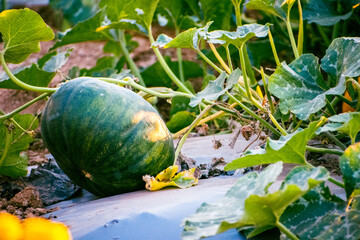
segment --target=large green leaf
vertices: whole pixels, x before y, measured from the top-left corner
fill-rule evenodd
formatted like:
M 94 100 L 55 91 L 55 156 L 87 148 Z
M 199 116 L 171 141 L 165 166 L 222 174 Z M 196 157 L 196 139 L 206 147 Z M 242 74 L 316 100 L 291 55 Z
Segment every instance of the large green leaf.
M 326 102 L 326 95 L 335 95 L 342 94 L 345 90 L 345 78 L 341 78 L 336 87 L 328 89 L 322 78 L 318 58 L 311 54 L 304 54 L 288 65 L 284 61 L 269 78 L 269 91 L 274 95 L 280 99 L 280 109 L 283 114 L 286 114 L 290 111 L 296 114 L 299 119 L 304 120 L 308 119 L 311 113 L 315 113 L 325 106 Z
M 304 6 L 303 13 L 303 18 L 310 23 L 316 23 L 323 26 L 329 26 L 334 25 L 341 20 L 345 20 L 349 18 L 352 14 L 352 7 L 353 5 L 351 0 L 344 0 L 338 1 L 330 0 L 309 0 L 307 4 Z M 340 4 L 342 11 L 340 12 L 337 10 L 340 9 L 337 4 Z
M 120 18 L 121 12 L 128 1 L 120 0 L 101 0 L 99 4 L 99 7 L 102 8 L 106 7 L 106 9 L 107 17 L 113 22 L 115 22 L 121 20 L 121 16 Z
M 301 239 L 338 239 L 351 240 L 360 238 L 360 230 L 359 226 L 360 222 L 360 208 L 359 204 L 360 200 L 360 196 L 358 191 L 354 192 L 347 203 L 339 199 L 334 199 L 333 195 L 330 194 L 329 189 L 322 186 L 316 188 L 305 195 L 300 199 L 288 207 L 282 216 L 280 220 L 283 224 Z M 283 234 L 281 237 L 282 240 L 289 239 Z
M 263 164 L 268 164 L 276 162 L 281 161 L 285 163 L 306 164 L 305 154 L 307 142 L 311 139 L 316 131 L 327 119 L 323 119 L 309 124 L 308 128 L 304 129 L 299 129 L 293 133 L 282 137 L 278 140 L 273 140 L 268 138 L 265 149 L 257 149 L 246 152 L 244 156 L 234 160 L 226 165 L 224 169 L 228 171 L 237 169 L 247 167 Z
M 154 0 L 150 1 L 146 0 L 129 0 L 123 8 L 120 14 L 120 19 L 128 19 L 135 20 L 138 24 L 142 25 L 147 31 L 151 25 L 154 14 L 158 4 L 159 0 Z
M 259 195 L 266 195 L 266 188 L 272 183 L 276 181 L 282 170 L 282 163 L 280 162 L 268 167 L 260 173 L 252 172 L 247 174 L 239 179 L 236 183 L 226 194 L 222 199 L 214 203 L 203 203 L 201 207 L 196 212 L 196 213 L 184 219 L 184 230 L 181 237 L 186 240 L 195 239 L 199 239 L 203 237 L 211 236 L 217 234 L 221 223 L 225 221 L 229 223 L 235 223 L 243 216 L 245 200 L 252 195 L 256 194 Z
M 212 101 L 217 99 L 236 84 L 240 77 L 242 73 L 240 69 L 237 69 L 231 73 L 226 82 L 226 86 L 224 86 L 226 77 L 226 73 L 224 72 L 221 73 L 218 78 L 213 81 L 210 81 L 208 85 L 205 88 L 205 89 L 200 92 L 198 92 L 195 96 L 191 98 L 189 106 L 194 107 L 197 105 L 204 99 Z
M 334 40 L 326 51 L 326 55 L 321 59 L 321 68 L 330 75 L 333 79 L 341 79 L 343 76 L 348 77 L 356 77 L 360 75 L 360 60 L 359 56 L 360 48 L 360 38 L 359 37 L 355 38 L 338 38 Z
M 172 26 L 176 26 L 180 27 L 182 23 L 183 19 L 186 15 L 188 8 L 186 1 L 182 0 L 174 0 L 170 1 L 166 0 L 160 0 L 159 5 L 157 11 L 162 15 L 166 17 L 168 21 L 172 23 Z
M 93 16 L 97 10 L 97 4 L 94 4 L 94 1 L 84 0 L 49 0 L 49 4 L 53 9 L 62 11 L 64 18 L 73 24 L 77 24 L 78 22 L 83 21 Z
M 96 32 L 97 28 L 101 27 L 101 25 L 105 18 L 105 10 L 103 9 L 93 16 L 93 17 L 86 20 L 82 22 L 80 22 L 72 28 L 64 33 L 60 34 L 59 35 L 60 40 L 57 41 L 52 48 L 53 49 L 69 44 L 82 42 L 89 41 L 102 40 L 106 40 L 107 38 L 104 34 L 100 32 Z
M 5 126 L 4 122 L 1 122 L 0 127 L 0 160 L 3 156 L 5 160 L 0 167 L 0 175 L 4 175 L 8 176 L 13 177 L 25 176 L 27 172 L 27 164 L 28 160 L 26 155 L 22 154 L 22 151 L 27 150 L 29 146 L 33 139 L 29 134 L 25 133 L 17 126 L 9 121 L 8 120 L 9 126 Z M 24 129 L 29 130 L 33 130 L 37 128 L 38 124 L 38 120 L 35 116 L 28 114 L 24 115 L 16 115 L 12 118 Z M 8 128 L 11 128 L 10 135 L 11 144 L 9 149 L 5 157 L 4 156 L 5 144 L 6 135 L 6 131 L 9 131 Z
M 228 44 L 232 44 L 238 48 L 241 48 L 245 42 L 246 43 L 249 40 L 254 37 L 264 37 L 268 35 L 269 29 L 269 24 L 263 25 L 253 23 L 255 24 L 248 24 L 240 26 L 238 26 L 235 32 L 232 32 L 220 30 L 213 31 L 206 34 L 206 40 L 213 43 L 219 43 L 223 44 L 227 43 Z
M 158 86 L 165 87 L 173 87 L 172 82 L 164 70 L 159 62 L 157 62 L 145 69 L 141 73 L 143 79 L 148 87 L 154 87 Z M 183 61 L 183 68 L 187 70 L 183 72 L 185 79 L 194 78 L 203 76 L 203 72 L 201 67 L 197 63 L 190 61 Z M 179 77 L 179 66 L 177 61 L 172 62 L 170 57 L 165 57 L 165 60 L 169 66 L 172 71 Z
M 56 74 L 56 71 L 62 67 L 66 62 L 70 54 L 71 50 L 61 52 L 52 52 L 44 56 L 43 58 L 39 59 L 38 64 L 33 64 L 27 67 L 21 67 L 12 71 L 13 74 L 19 79 L 26 83 L 34 86 L 45 87 L 49 85 L 49 84 Z M 0 76 L 0 88 L 14 89 L 23 90 L 22 88 L 17 85 L 9 78 L 4 71 Z
M 0 31 L 4 44 L 3 53 L 4 51 L 5 61 L 9 63 L 20 63 L 27 59 L 30 54 L 40 51 L 40 41 L 49 41 L 54 38 L 54 34 L 52 30 L 35 11 L 26 8 L 19 10 L 6 10 L 0 13 Z
M 358 143 L 348 147 L 343 154 L 340 159 L 340 165 L 341 171 L 343 175 L 343 179 L 345 184 L 345 188 L 347 196 L 348 198 L 352 194 L 355 189 L 360 189 L 360 143 Z
M 318 130 L 317 133 L 318 134 L 322 132 L 331 131 L 339 131 L 344 133 L 348 135 L 354 140 L 357 134 L 360 130 L 360 112 L 350 112 L 348 113 L 344 113 L 327 118 L 330 122 Z
M 295 172 L 290 172 L 290 177 L 286 179 L 280 189 L 276 190 L 272 193 L 268 193 L 268 188 L 277 178 L 281 172 L 283 163 L 279 162 L 269 166 L 261 174 L 251 173 L 241 177 L 238 181 L 226 194 L 224 198 L 217 202 L 210 204 L 204 204 L 198 209 L 196 213 L 185 219 L 185 226 L 183 234 L 183 239 L 197 239 L 217 234 L 232 228 L 237 228 L 254 226 L 257 234 L 276 225 L 285 209 L 292 203 L 308 192 L 312 188 L 329 178 L 329 173 L 324 167 L 312 168 L 305 166 L 301 166 L 293 170 Z
M 284 0 L 249 0 L 246 4 L 246 8 L 248 9 L 261 10 L 277 16 L 281 18 L 286 19 L 286 12 L 282 7 Z

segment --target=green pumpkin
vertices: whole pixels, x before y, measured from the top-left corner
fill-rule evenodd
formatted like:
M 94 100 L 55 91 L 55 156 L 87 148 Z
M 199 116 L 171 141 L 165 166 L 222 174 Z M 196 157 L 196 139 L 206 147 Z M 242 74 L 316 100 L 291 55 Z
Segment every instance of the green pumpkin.
M 119 86 L 92 78 L 83 77 L 72 80 L 64 84 L 53 94 L 43 110 L 41 121 L 41 132 L 45 143 L 50 152 L 54 157 L 60 167 L 71 180 L 81 187 L 98 196 L 108 196 L 144 188 L 145 184 L 141 177 L 146 174 L 155 175 L 172 164 L 174 159 L 174 147 L 172 138 L 165 124 L 156 111 L 148 102 L 134 92 Z

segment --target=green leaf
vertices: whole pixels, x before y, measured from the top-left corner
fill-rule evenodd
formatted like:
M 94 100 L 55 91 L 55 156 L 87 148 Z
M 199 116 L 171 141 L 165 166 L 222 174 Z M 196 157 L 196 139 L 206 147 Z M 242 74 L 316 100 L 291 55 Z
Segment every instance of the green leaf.
M 238 181 L 226 194 L 224 198 L 217 202 L 210 204 L 204 204 L 198 209 L 196 213 L 185 219 L 185 226 L 183 234 L 183 239 L 197 239 L 223 232 L 232 228 L 237 228 L 255 226 L 255 230 L 257 234 L 264 230 L 276 225 L 282 214 L 289 205 L 305 194 L 312 188 L 329 178 L 329 173 L 324 167 L 313 168 L 302 166 L 295 169 L 295 173 L 290 173 L 291 175 L 283 184 L 280 189 L 268 194 L 268 188 L 277 178 L 281 172 L 283 163 L 279 162 L 269 166 L 261 174 L 251 173 L 241 177 Z
M 332 196 L 328 188 L 329 187 L 319 186 L 310 191 L 301 198 L 289 206 L 285 211 L 280 218 L 280 220 L 285 226 L 302 239 L 320 239 L 316 237 L 320 234 L 340 216 L 334 213 L 343 212 L 346 206 L 345 201 L 333 201 Z M 285 235 L 281 235 L 281 239 L 288 239 Z
M 174 39 L 164 34 L 160 34 L 157 39 L 152 45 L 152 47 L 173 48 L 188 48 L 192 49 L 199 50 L 198 45 L 200 38 L 201 37 L 205 36 L 208 31 L 208 29 L 212 23 L 213 22 L 208 22 L 206 26 L 202 28 L 191 28 L 177 35 Z
M 309 0 L 303 9 L 303 16 L 304 20 L 308 20 L 309 23 L 315 23 L 324 26 L 331 26 L 337 24 L 341 20 L 345 20 L 349 18 L 352 14 L 352 6 L 351 1 L 346 0 L 340 1 L 333 1 L 333 3 L 329 3 L 329 0 Z M 338 12 L 338 2 L 341 6 L 342 12 Z
M 210 81 L 208 85 L 205 88 L 205 89 L 200 92 L 198 92 L 195 96 L 191 98 L 189 106 L 194 107 L 197 105 L 204 99 L 212 101 L 217 99 L 222 95 L 228 90 L 232 88 L 237 82 L 242 73 L 240 69 L 235 69 L 228 78 L 227 83 L 226 81 L 226 86 L 224 86 L 226 77 L 226 73 L 224 72 L 221 73 L 218 78 L 213 81 Z
M 340 79 L 344 76 L 349 77 L 356 77 L 360 75 L 360 59 L 358 55 L 360 51 L 360 38 L 338 38 L 334 40 L 326 51 L 326 55 L 321 59 L 321 68 L 326 72 L 333 78 Z
M 164 70 L 159 62 L 157 62 L 142 71 L 141 74 L 145 83 L 147 87 L 154 87 L 156 86 L 167 87 L 169 88 L 173 86 L 172 81 Z M 194 78 L 203 76 L 203 71 L 201 67 L 197 63 L 190 61 L 183 61 L 183 68 L 187 70 L 183 72 L 185 79 Z M 179 67 L 177 61 L 172 62 L 170 57 L 164 57 L 166 62 L 169 66 L 172 71 L 179 77 Z
M 96 3 L 95 5 L 93 1 L 83 0 L 49 0 L 49 5 L 55 10 L 61 10 L 65 19 L 69 21 L 69 22 L 73 24 L 77 24 L 78 22 L 83 21 L 93 16 L 98 9 Z
M 199 239 L 217 234 L 221 223 L 225 221 L 228 223 L 236 223 L 243 216 L 245 209 L 245 200 L 252 195 L 256 194 L 259 195 L 265 195 L 267 187 L 277 179 L 281 172 L 283 167 L 281 161 L 268 167 L 260 173 L 252 172 L 240 177 L 233 187 L 229 190 L 223 198 L 216 202 L 212 203 L 203 203 L 201 207 L 197 209 L 196 213 L 184 219 L 184 230 L 182 234 L 182 239 L 186 240 Z
M 0 32 L 2 35 L 2 39 L 4 42 L 4 46 L 3 50 L 6 63 L 20 63 L 26 60 L 31 53 L 40 52 L 40 41 L 49 41 L 54 38 L 54 34 L 52 30 L 35 11 L 26 8 L 19 10 L 6 10 L 0 13 Z
M 121 20 L 121 12 L 128 1 L 120 0 L 101 0 L 99 4 L 100 9 L 101 8 L 105 8 L 106 6 L 106 13 L 108 18 L 113 22 L 115 22 Z
M 342 239 L 351 240 L 360 238 L 360 228 L 358 227 L 360 223 L 360 208 L 359 204 L 360 198 L 359 191 L 354 191 L 354 192 L 347 203 L 342 201 L 334 200 L 331 195 L 328 188 L 321 186 L 309 192 L 296 202 L 287 208 L 281 219 L 285 226 L 289 229 L 301 239 Z M 288 239 L 286 236 L 282 235 L 280 239 Z
M 222 29 L 226 30 L 230 29 L 230 24 L 231 16 L 233 8 L 232 4 L 230 0 L 199 0 L 200 5 L 201 9 L 201 13 L 203 17 L 202 22 L 207 22 L 212 21 L 214 22 L 212 26 L 215 29 Z
M 350 136 L 350 138 L 355 139 L 355 138 L 357 134 L 360 130 L 360 112 L 350 112 L 348 113 L 344 113 L 327 118 L 330 122 L 318 130 L 317 133 L 318 134 L 322 132 L 331 131 L 339 131 L 344 133 Z
M 345 187 L 346 192 L 348 199 L 355 189 L 360 189 L 360 143 L 358 143 L 348 147 L 343 154 L 340 159 L 340 166 L 345 186 Z
M 57 41 L 51 49 L 53 49 L 66 45 L 74 43 L 76 43 L 88 41 L 103 40 L 107 40 L 108 39 L 103 33 L 97 32 L 96 31 L 97 28 L 100 27 L 105 18 L 105 10 L 103 9 L 99 11 L 93 17 L 86 20 L 82 22 L 80 22 L 72 28 L 59 36 L 60 40 Z
M 170 1 L 166 0 L 160 0 L 159 5 L 157 11 L 159 11 L 159 15 L 160 14 L 166 17 L 168 21 L 171 21 L 173 26 L 177 26 L 180 27 L 183 19 L 186 15 L 188 8 L 188 6 L 184 0 L 174 0 Z
M 186 111 L 179 111 L 172 115 L 171 118 L 166 124 L 170 132 L 174 133 L 190 125 L 196 118 L 196 117 L 195 113 L 193 113 Z
M 245 152 L 245 156 L 239 158 L 234 160 L 226 165 L 224 169 L 227 171 L 232 170 L 263 164 L 267 164 L 274 163 L 280 161 L 285 163 L 306 164 L 305 154 L 307 142 L 311 139 L 316 131 L 327 119 L 323 119 L 313 122 L 309 124 L 308 128 L 304 129 L 299 129 L 291 134 L 285 136 L 281 136 L 279 140 L 273 140 L 268 138 L 265 149 L 258 149 Z
M 16 77 L 26 83 L 34 86 L 45 87 L 49 85 L 49 84 L 56 74 L 56 71 L 62 67 L 67 61 L 71 50 L 68 50 L 63 52 L 57 53 L 56 51 L 45 55 L 45 56 L 38 61 L 38 65 L 34 63 L 30 66 L 26 67 L 21 67 L 14 70 L 12 72 Z M 23 90 L 23 89 L 14 83 L 8 76 L 4 71 L 0 76 L 0 88 Z
M 325 106 L 326 102 L 326 95 L 335 95 L 342 94 L 345 90 L 345 79 L 341 78 L 338 84 L 333 88 L 326 90 L 326 85 L 323 80 L 320 69 L 320 66 L 318 62 L 318 58 L 311 54 L 304 54 L 288 65 L 284 61 L 270 77 L 268 86 L 271 93 L 280 99 L 280 109 L 283 114 L 286 114 L 290 111 L 296 114 L 299 119 L 303 120 L 307 120 L 312 113 L 315 113 Z
M 11 133 L 11 143 L 10 148 L 6 155 L 3 163 L 0 167 L 0 175 L 4 175 L 12 177 L 26 176 L 27 172 L 27 163 L 28 161 L 26 155 L 22 154 L 22 151 L 29 149 L 29 144 L 34 140 L 30 135 L 25 133 L 17 126 L 10 122 L 12 128 Z M 34 116 L 30 114 L 23 115 L 16 115 L 12 118 L 23 128 L 27 130 L 35 130 L 38 126 L 38 119 Z M 0 143 L 0 158 L 3 157 L 5 147 L 6 131 L 8 131 L 8 127 L 1 123 L 0 128 L 0 139 L 4 139 Z
M 92 68 L 88 69 L 81 69 L 79 75 L 82 76 L 102 77 L 108 77 L 112 74 L 116 72 L 115 67 L 117 62 L 117 58 L 113 56 L 105 56 L 98 59 L 96 64 L 97 65 Z
M 233 32 L 218 30 L 210 32 L 207 33 L 205 38 L 208 42 L 226 44 L 224 43 L 231 44 L 232 44 L 238 48 L 241 48 L 243 44 L 247 42 L 249 40 L 254 37 L 264 37 L 268 35 L 269 29 L 269 24 L 264 25 L 256 24 L 244 24 L 246 25 L 238 26 L 236 31 L 234 32 Z
M 284 0 L 250 0 L 246 3 L 246 7 L 247 9 L 260 10 L 264 11 L 279 17 L 285 20 L 286 18 L 286 12 L 282 7 Z
M 123 8 L 120 14 L 120 19 L 129 19 L 134 20 L 139 24 L 143 26 L 147 31 L 151 25 L 154 14 L 158 4 L 159 0 L 154 0 L 150 1 L 146 0 L 129 0 Z

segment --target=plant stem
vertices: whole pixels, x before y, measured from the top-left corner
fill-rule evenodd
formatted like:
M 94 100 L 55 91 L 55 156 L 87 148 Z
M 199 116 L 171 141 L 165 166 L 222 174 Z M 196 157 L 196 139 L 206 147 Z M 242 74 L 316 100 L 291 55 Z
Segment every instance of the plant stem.
M 332 177 L 331 177 L 327 180 L 338 186 L 342 188 L 346 188 L 345 187 L 344 183 L 341 182 Z
M 282 222 L 277 221 L 275 224 L 275 226 L 279 228 L 279 230 L 285 234 L 289 239 L 294 240 L 300 240 L 299 238 L 281 223 Z
M 230 69 L 225 62 L 218 52 L 214 45 L 211 43 L 209 43 L 209 45 L 212 51 L 217 59 L 220 63 L 221 65 L 225 70 L 228 74 L 231 74 L 231 70 Z
M 142 86 L 146 86 L 146 85 L 142 77 L 138 68 L 135 63 L 131 57 L 126 45 L 125 35 L 123 30 L 119 30 L 119 45 L 124 56 L 133 74 L 138 78 L 139 82 Z
M 324 41 L 325 45 L 328 46 L 330 45 L 330 41 L 328 37 L 325 33 L 323 27 L 317 24 L 315 24 L 321 36 Z
M 10 127 L 5 124 L 6 129 L 5 144 L 4 150 L 2 155 L 0 159 L 0 167 L 2 166 L 7 156 L 11 145 L 12 139 L 12 135 L 9 129 L 9 128 Z
M 178 144 L 176 148 L 174 161 L 173 165 L 175 165 L 178 157 L 180 153 L 182 147 L 185 142 L 186 139 L 189 134 L 196 125 L 203 117 L 213 106 L 214 105 L 208 105 L 197 117 L 192 123 L 189 127 L 187 131 L 181 139 Z
M 46 92 L 48 93 L 44 93 L 30 101 L 16 109 L 9 113 L 4 115 L 0 116 L 0 121 L 13 117 L 15 115 L 28 107 L 38 101 L 50 95 L 52 93 Z
M 330 115 L 336 115 L 337 114 L 335 110 L 331 104 L 331 102 L 329 102 L 329 101 L 326 97 L 326 106 L 330 113 Z
M 344 95 L 336 95 L 339 99 L 349 105 L 351 105 L 351 101 L 343 96 Z
M 279 132 L 271 125 L 259 116 L 250 109 L 248 108 L 231 94 L 228 92 L 226 92 L 227 95 L 243 109 L 257 120 L 259 121 L 276 135 L 280 137 L 281 135 L 281 133 Z
M 177 56 L 179 71 L 180 80 L 183 82 L 185 82 L 184 72 L 183 67 L 182 55 L 182 51 L 181 48 L 177 48 L 176 50 L 177 52 Z M 176 35 L 179 35 L 180 31 L 180 29 L 176 24 L 175 27 L 175 31 Z
M 196 51 L 203 60 L 204 60 L 218 72 L 220 73 L 224 71 L 221 69 L 214 63 L 208 58 L 199 50 L 196 50 Z
M 241 26 L 242 25 L 241 12 L 241 4 L 237 4 L 233 4 L 235 9 L 236 22 L 237 26 Z M 241 1 L 239 2 L 241 3 Z
M 322 153 L 326 153 L 339 155 L 341 156 L 344 152 L 344 151 L 336 149 L 319 148 L 314 147 L 310 146 L 306 146 L 306 150 L 310 151 L 311 152 Z
M 231 73 L 233 71 L 233 67 L 232 63 L 231 56 L 229 48 L 229 44 L 225 46 L 227 57 L 228 64 L 230 68 Z
M 215 113 L 205 118 L 204 118 L 195 125 L 198 126 L 203 124 L 209 121 L 217 119 L 225 115 L 225 112 L 223 111 L 219 111 Z M 173 138 L 175 139 L 182 135 L 183 134 L 187 131 L 189 127 L 186 127 L 173 134 L 172 135 Z M 237 104 L 238 103 L 234 103 L 230 105 L 230 108 L 232 108 L 236 106 Z
M 18 86 L 26 90 L 38 92 L 46 92 L 53 93 L 58 89 L 56 88 L 50 88 L 33 86 L 25 83 L 20 80 L 14 75 L 12 73 L 8 67 L 5 61 L 4 57 L 4 53 L 2 50 L 0 53 L 0 62 L 4 69 L 4 70 L 12 81 Z
M 289 11 L 286 22 L 287 29 L 289 36 L 290 40 L 294 55 L 296 59 L 299 58 L 299 54 L 296 44 L 292 29 L 290 21 L 290 13 Z
M 283 135 L 285 136 L 289 134 L 285 131 L 283 127 L 281 127 L 281 126 L 271 113 L 269 112 L 268 114 L 273 123 L 282 134 Z
M 332 39 L 335 39 L 338 35 L 340 27 L 340 20 L 339 22 L 335 24 L 334 29 L 333 27 Z
M 301 55 L 302 55 L 303 51 L 304 33 L 304 26 L 303 21 L 302 8 L 300 0 L 298 0 L 298 4 L 299 18 L 299 23 L 298 40 L 298 46 L 297 44 L 298 50 L 298 54 Z
M 325 135 L 330 139 L 338 146 L 343 150 L 346 150 L 347 147 L 338 139 L 332 134 L 329 132 L 324 132 Z
M 158 48 L 153 48 L 153 50 L 159 61 L 164 70 L 173 82 L 178 86 L 180 90 L 189 94 L 193 95 L 191 91 L 182 83 L 172 71 L 164 59 Z M 149 39 L 151 44 L 154 43 L 154 39 L 152 35 L 151 27 L 150 26 L 148 30 L 149 34 Z
M 270 106 L 270 110 L 273 115 L 275 112 L 275 108 L 273 103 L 272 100 L 270 92 L 268 90 L 268 86 L 266 80 L 265 74 L 263 69 L 261 66 L 261 74 L 263 82 L 263 84 L 266 96 L 268 100 Z
M 269 31 L 268 35 L 270 43 L 274 57 L 277 67 L 278 66 L 281 64 L 278 56 L 274 41 L 271 33 L 270 28 L 269 27 Z
M 152 90 L 141 85 L 136 83 L 132 78 L 126 77 L 128 78 L 124 78 L 124 80 L 120 80 L 112 78 L 97 78 L 100 80 L 112 83 L 116 83 L 117 84 L 130 86 L 147 93 L 157 97 L 164 98 L 172 98 L 176 96 L 184 96 L 190 98 L 194 95 L 182 92 L 176 92 L 170 89 L 169 88 L 169 93 L 162 93 Z

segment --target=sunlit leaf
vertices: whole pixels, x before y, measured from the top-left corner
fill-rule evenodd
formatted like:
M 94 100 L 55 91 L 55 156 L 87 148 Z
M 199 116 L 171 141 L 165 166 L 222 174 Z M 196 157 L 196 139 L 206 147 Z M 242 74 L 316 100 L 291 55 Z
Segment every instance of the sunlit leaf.
M 320 120 L 309 124 L 308 128 L 304 129 L 300 129 L 288 135 L 280 137 L 279 141 L 268 138 L 265 149 L 257 149 L 245 152 L 244 156 L 234 160 L 226 165 L 224 169 L 228 171 L 262 164 L 268 164 L 276 162 L 281 161 L 285 163 L 306 164 L 305 154 L 307 142 L 311 139 L 316 131 L 326 120 L 324 117 Z
M 288 206 L 305 194 L 312 188 L 329 178 L 329 172 L 324 168 L 312 168 L 305 166 L 297 167 L 294 173 L 290 173 L 291 176 L 284 182 L 280 189 L 268 193 L 268 187 L 275 181 L 282 171 L 282 163 L 278 162 L 266 168 L 265 170 L 258 174 L 254 172 L 248 174 L 240 178 L 236 184 L 226 193 L 225 197 L 214 203 L 204 203 L 195 213 L 184 220 L 185 227 L 183 233 L 183 239 L 188 240 L 211 236 L 233 228 L 237 228 L 253 226 L 257 228 L 254 230 L 258 233 L 274 226 L 279 219 L 286 208 Z
M 234 45 L 238 48 L 239 48 L 250 39 L 254 37 L 264 37 L 268 35 L 269 29 L 269 24 L 264 25 L 256 24 L 245 24 L 247 25 L 238 26 L 236 31 L 232 32 L 220 30 L 213 31 L 207 33 L 205 38 L 208 42 L 226 44 L 224 43 L 229 43 Z
M 360 51 L 360 38 L 358 37 L 356 38 L 338 38 L 334 40 L 326 51 L 326 55 L 321 59 L 321 68 L 326 72 L 332 77 L 336 79 L 341 79 L 342 76 L 349 77 L 356 77 L 360 75 L 360 59 L 358 54 Z
M 352 1 L 346 0 L 339 1 L 332 3 L 327 0 L 309 0 L 303 9 L 303 18 L 310 23 L 315 23 L 324 26 L 329 26 L 334 25 L 341 20 L 345 20 L 349 18 L 352 14 L 353 7 Z M 338 4 L 340 4 L 342 11 L 340 12 L 337 10 L 339 9 Z
M 208 85 L 200 92 L 198 92 L 195 96 L 191 98 L 189 106 L 193 107 L 199 104 L 203 99 L 210 100 L 216 100 L 228 90 L 232 88 L 237 82 L 242 74 L 241 70 L 237 69 L 231 73 L 226 82 L 226 87 L 225 85 L 226 73 L 224 72 L 221 73 L 218 78 L 217 77 L 214 81 L 210 81 Z
M 113 22 L 115 22 L 121 20 L 121 16 L 120 18 L 121 12 L 128 1 L 122 0 L 101 0 L 99 4 L 100 9 L 101 8 L 105 8 L 106 6 L 106 13 L 108 18 Z
M 102 9 L 95 15 L 93 17 L 86 20 L 82 22 L 80 22 L 72 28 L 67 31 L 66 32 L 59 35 L 60 40 L 57 41 L 52 48 L 53 49 L 69 44 L 82 42 L 89 41 L 102 40 L 106 40 L 107 38 L 103 33 L 97 32 L 96 31 L 97 28 L 100 27 L 105 18 L 105 11 L 106 10 Z
M 54 34 L 52 30 L 35 11 L 26 8 L 19 10 L 6 10 L 0 13 L 0 32 L 2 35 L 2 39 L 4 42 L 4 49 L 2 50 L 4 53 L 5 61 L 9 63 L 20 63 L 27 59 L 31 53 L 40 52 L 40 41 L 49 41 L 54 38 Z
M 340 166 L 343 177 L 346 193 L 348 198 L 352 194 L 355 189 L 360 189 L 360 143 L 358 143 L 348 147 L 343 154 L 340 159 Z
M 198 178 L 194 175 L 196 168 L 188 169 L 190 170 L 180 172 L 176 174 L 178 167 L 179 166 L 173 165 L 158 174 L 155 178 L 151 176 L 147 175 L 143 176 L 143 179 L 146 183 L 146 189 L 153 191 L 161 189 L 167 187 L 171 187 L 188 188 L 193 186 L 197 184 L 198 182 Z
M 11 129 L 11 143 L 10 148 L 5 157 L 3 163 L 0 167 L 0 175 L 4 175 L 12 177 L 26 176 L 27 172 L 27 164 L 28 160 L 26 155 L 22 154 L 22 152 L 28 149 L 31 142 L 33 142 L 33 137 L 28 134 L 23 132 L 19 127 L 8 121 Z M 13 118 L 23 129 L 28 130 L 35 130 L 38 126 L 38 119 L 34 116 L 30 114 L 23 115 L 15 115 Z M 8 126 L 4 125 L 4 122 L 0 122 L 0 139 L 3 139 L 0 142 L 0 160 L 3 156 L 5 147 L 6 131 L 8 131 Z
M 355 139 L 355 138 L 357 134 L 360 130 L 360 112 L 351 112 L 347 113 L 344 113 L 327 118 L 330 122 L 318 130 L 317 134 L 322 132 L 331 131 L 339 131 L 344 133 L 348 135 L 352 138 Z
M 279 17 L 283 19 L 286 19 L 286 12 L 282 7 L 282 2 L 283 4 L 284 0 L 249 0 L 246 4 L 246 8 L 248 9 L 261 10 L 269 13 Z
M 326 102 L 326 95 L 335 95 L 342 94 L 345 90 L 345 79 L 341 78 L 336 87 L 328 89 L 321 74 L 318 58 L 311 54 L 304 54 L 288 65 L 284 61 L 270 77 L 269 84 L 269 91 L 274 95 L 280 99 L 280 109 L 283 114 L 286 114 L 290 111 L 296 114 L 299 119 L 303 120 L 307 120 L 311 113 L 315 113 L 325 106 Z

